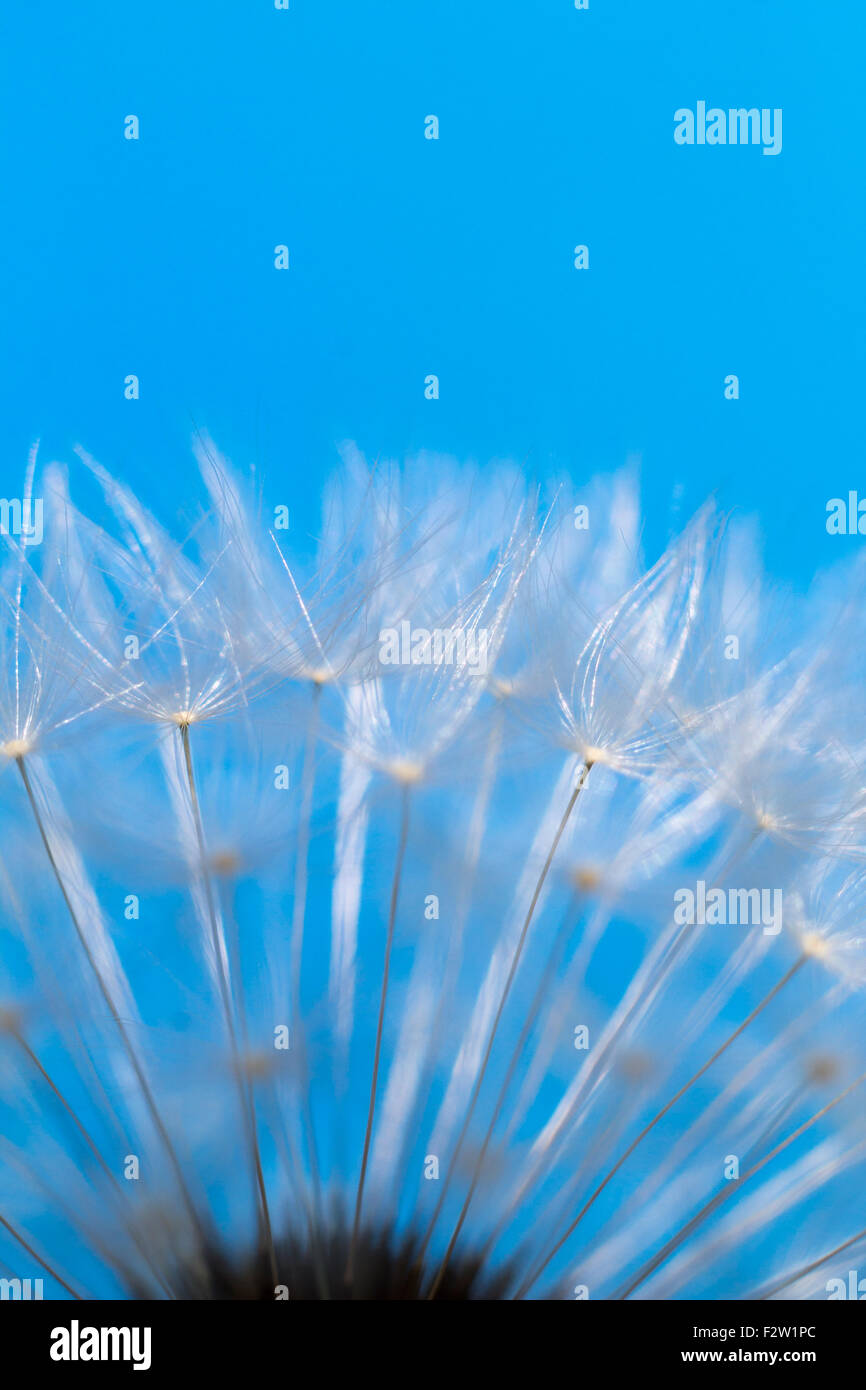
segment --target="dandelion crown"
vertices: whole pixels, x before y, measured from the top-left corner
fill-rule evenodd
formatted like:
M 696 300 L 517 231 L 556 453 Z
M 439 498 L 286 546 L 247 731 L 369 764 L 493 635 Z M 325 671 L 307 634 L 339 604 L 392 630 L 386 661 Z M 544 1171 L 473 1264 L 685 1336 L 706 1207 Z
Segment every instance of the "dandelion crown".
M 200 516 L 183 527 L 162 521 L 92 456 L 26 469 L 21 513 L 40 528 L 3 527 L 0 795 L 0 1264 L 39 1273 L 51 1298 L 474 1299 L 810 1297 L 823 1288 L 835 1254 L 866 1243 L 856 1215 L 866 1169 L 863 1022 L 866 790 L 861 772 L 863 567 L 829 572 L 795 605 L 765 578 L 751 528 L 704 507 L 658 556 L 643 557 L 636 477 L 531 487 L 517 468 L 465 469 L 440 459 L 371 466 L 351 447 L 325 493 L 318 537 L 295 536 L 287 514 L 199 438 Z

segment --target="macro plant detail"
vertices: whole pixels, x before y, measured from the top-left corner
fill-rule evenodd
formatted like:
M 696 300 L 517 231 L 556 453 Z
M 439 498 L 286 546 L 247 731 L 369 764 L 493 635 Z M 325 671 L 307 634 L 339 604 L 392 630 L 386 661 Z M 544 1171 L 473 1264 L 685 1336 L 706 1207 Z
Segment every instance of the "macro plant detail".
M 79 1299 L 627 1299 L 820 1297 L 866 1246 L 863 1003 L 866 974 L 866 786 L 862 772 L 863 567 L 843 562 L 794 597 L 769 581 L 750 525 L 705 505 L 656 558 L 643 556 L 637 476 L 531 484 L 519 467 L 464 468 L 441 458 L 370 464 L 351 446 L 326 489 L 316 538 L 285 528 L 258 485 L 197 437 L 199 512 L 167 522 L 83 449 L 69 467 L 28 460 L 20 505 L 41 518 L 41 540 L 4 533 L 0 641 L 0 1275 L 43 1280 L 47 1297 Z

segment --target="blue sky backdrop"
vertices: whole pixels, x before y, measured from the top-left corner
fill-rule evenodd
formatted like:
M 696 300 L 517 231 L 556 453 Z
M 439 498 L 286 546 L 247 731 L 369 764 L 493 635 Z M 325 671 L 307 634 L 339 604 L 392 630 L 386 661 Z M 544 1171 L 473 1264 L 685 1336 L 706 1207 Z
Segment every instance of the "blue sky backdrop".
M 866 484 L 862 463 L 864 189 L 861 112 L 864 7 L 799 0 L 595 0 L 582 12 L 569 0 L 292 0 L 286 12 L 269 0 L 43 1 L 5 7 L 0 34 L 0 260 L 2 495 L 17 495 L 27 446 L 38 435 L 48 456 L 68 457 L 79 441 L 171 515 L 194 485 L 189 433 L 197 423 L 239 464 L 258 463 L 270 494 L 311 526 L 321 476 L 333 465 L 339 440 L 353 438 L 371 458 L 427 448 L 480 459 L 512 455 L 538 473 L 564 468 L 579 478 L 641 456 L 651 550 L 665 537 L 674 490 L 688 511 L 712 489 L 724 506 L 759 513 L 773 570 L 798 584 L 859 541 L 825 534 L 826 499 Z M 755 147 L 679 147 L 673 142 L 674 110 L 697 104 L 783 108 L 783 153 L 772 159 Z M 290 246 L 290 271 L 274 270 L 274 245 Z M 574 270 L 573 246 L 590 246 L 590 270 Z M 127 374 L 140 376 L 141 400 L 123 399 Z M 439 116 L 440 140 L 424 140 L 424 116 Z M 727 374 L 740 376 L 740 400 L 723 399 Z M 140 140 L 124 140 L 124 117 L 139 116 Z M 439 375 L 440 400 L 424 399 L 424 378 Z

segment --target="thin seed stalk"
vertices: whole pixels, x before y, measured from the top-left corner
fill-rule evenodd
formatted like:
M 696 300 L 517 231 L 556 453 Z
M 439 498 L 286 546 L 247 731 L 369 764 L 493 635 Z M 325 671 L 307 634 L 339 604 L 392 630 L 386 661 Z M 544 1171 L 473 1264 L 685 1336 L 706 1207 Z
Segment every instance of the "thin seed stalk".
M 573 919 L 573 900 L 571 900 L 556 935 L 554 943 L 511 1057 L 482 1143 L 474 1165 L 471 1181 L 456 1226 L 451 1248 L 456 1241 L 464 1223 L 480 1179 L 488 1150 L 518 1064 L 536 1021 L 565 947 L 568 931 Z M 430 1298 L 435 1297 L 442 1271 L 431 1289 Z M 485 1252 L 492 1247 L 492 1243 L 485 1247 Z
M 525 1280 L 516 1293 L 514 1298 L 523 1298 L 576 1229 L 595 1202 L 635 1150 L 673 1107 L 712 1066 L 744 1031 L 764 1010 L 805 964 L 809 956 L 802 954 L 744 1020 L 650 1120 L 607 1172 L 578 1213 L 574 1220 L 560 1239 L 529 1278 Z
M 429 1035 L 421 1075 L 426 1081 L 431 1075 L 460 969 L 465 926 L 471 902 L 475 875 L 480 857 L 488 805 L 495 782 L 502 743 L 504 712 L 501 706 L 497 709 L 488 737 L 486 753 L 469 829 L 467 853 L 462 868 L 462 877 L 440 990 L 440 1000 Z M 411 1119 L 406 1126 L 405 1150 L 415 1132 L 419 1109 L 424 1102 L 425 1082 L 419 1081 Z
M 838 1095 L 828 1102 L 793 1131 L 752 1167 L 736 1182 L 729 1183 L 696 1213 L 641 1269 L 616 1297 L 619 1302 L 625 1300 L 663 1264 L 689 1236 L 739 1189 L 840 1103 L 866 1080 L 866 1073 L 863 1073 Z
M 211 942 L 215 960 L 221 1001 L 232 1053 L 232 1059 L 245 1131 L 253 1165 L 261 1219 L 274 1282 L 278 1282 L 276 1257 L 268 1201 L 259 1145 L 254 1108 L 243 1079 L 242 1062 L 233 1018 L 230 990 L 226 973 L 222 939 L 219 927 L 214 887 L 207 859 L 206 845 L 192 757 L 188 721 L 180 724 L 180 734 L 195 829 L 202 879 L 204 884 L 211 936 Z
M 354 1275 L 354 1262 L 359 1232 L 370 1147 L 376 1106 L 380 1061 L 397 909 L 409 828 L 410 791 L 408 786 L 403 786 L 400 831 L 392 881 L 386 942 L 369 1103 L 349 1254 L 346 1272 L 346 1282 L 351 1285 Z
M 83 1295 L 78 1292 L 60 1276 L 58 1272 L 42 1257 L 35 1250 L 14 1226 L 0 1214 L 0 1227 L 6 1230 L 19 1245 L 73 1298 L 78 1301 L 82 1301 Z
M 805 1265 L 799 1267 L 793 1272 L 753 1296 L 756 1300 L 765 1301 L 772 1298 L 784 1289 L 796 1283 L 821 1266 L 851 1247 L 866 1239 L 866 1227 L 857 1232 L 849 1238 Z
M 193 1224 L 204 1240 L 205 1235 L 201 1220 L 190 1193 L 179 1159 L 127 1030 L 117 1010 L 106 982 L 90 948 L 58 866 L 32 786 L 23 754 L 15 759 L 47 858 L 59 888 L 84 956 L 120 1038 L 134 1072 L 147 1108 L 173 1169 L 184 1204 Z
M 450 1180 L 467 1134 L 489 1065 L 498 1030 L 520 963 L 531 923 L 560 841 L 589 774 L 593 762 L 584 761 L 574 787 L 556 831 L 534 889 L 490 1031 L 484 1055 L 438 1202 L 428 1227 L 418 1258 L 422 1259 L 431 1238 L 446 1196 Z M 467 1203 L 457 1223 L 428 1296 L 430 1301 L 435 1297 L 446 1270 L 468 1209 Z
M 658 988 L 665 977 L 670 971 L 687 943 L 689 928 L 684 925 L 665 947 L 658 964 L 652 962 L 656 971 L 655 976 L 644 980 L 624 1015 L 615 1024 L 611 1036 L 603 1040 L 589 1065 L 588 1079 L 606 1060 L 612 1054 L 620 1036 L 642 1005 L 650 988 Z M 760 834 L 760 830 L 755 830 L 749 836 L 745 843 L 729 855 L 714 875 L 716 880 L 724 874 L 728 874 L 733 866 L 745 857 Z M 574 1115 L 586 1084 L 585 1080 L 557 1128 L 557 1134 Z M 522 1296 L 523 1285 L 517 1296 Z M 527 1185 L 524 1181 L 523 1192 Z
M 301 1103 L 315 1208 L 320 1223 L 322 1219 L 321 1178 L 311 1099 L 311 1080 L 304 1037 L 301 1025 L 301 989 L 308 878 L 308 860 L 315 785 L 315 752 L 318 736 L 322 685 L 314 682 L 310 713 L 305 742 L 301 780 L 301 803 L 295 864 L 290 954 L 291 1017 L 301 1076 Z
M 98 1146 L 70 1102 L 46 1069 L 38 1056 L 21 1032 L 15 1029 L 12 1035 L 30 1062 L 72 1121 L 99 1165 L 121 1205 L 125 1199 L 125 1194 L 116 1175 L 110 1168 Z M 169 1298 L 172 1296 L 160 1273 L 154 1264 L 146 1247 L 135 1230 L 131 1230 L 131 1235 L 134 1243 L 157 1281 Z

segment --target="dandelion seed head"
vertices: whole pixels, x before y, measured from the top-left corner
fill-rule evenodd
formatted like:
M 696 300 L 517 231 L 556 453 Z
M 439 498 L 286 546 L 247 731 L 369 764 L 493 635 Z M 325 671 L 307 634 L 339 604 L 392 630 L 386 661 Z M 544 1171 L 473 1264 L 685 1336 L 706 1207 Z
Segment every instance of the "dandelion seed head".
M 804 931 L 801 937 L 801 942 L 804 953 L 817 960 L 828 962 L 833 960 L 833 949 L 829 940 L 816 931 Z
M 273 1058 L 263 1050 L 257 1051 L 248 1051 L 242 1054 L 239 1059 L 239 1069 L 250 1082 L 265 1082 L 273 1075 L 275 1066 Z
M 582 865 L 572 870 L 572 878 L 577 891 L 583 893 L 592 893 L 597 891 L 601 886 L 604 880 L 603 872 L 599 867 L 592 865 Z
M 805 1065 L 805 1073 L 808 1083 L 816 1085 L 825 1085 L 831 1082 L 835 1082 L 842 1072 L 842 1067 L 839 1058 L 829 1053 L 816 1054 L 807 1058 Z
M 414 785 L 422 781 L 425 774 L 425 769 L 422 763 L 408 759 L 396 758 L 385 764 L 385 771 L 399 784 L 406 787 Z
M 0 755 L 9 760 L 17 760 L 26 756 L 33 752 L 36 745 L 32 740 L 24 738 L 6 740 L 0 746 Z
M 594 745 L 580 744 L 578 750 L 584 762 L 589 769 L 596 764 L 604 764 L 611 761 L 609 754 L 605 749 Z
M 240 871 L 243 861 L 241 855 L 229 848 L 215 849 L 210 856 L 210 863 L 215 874 L 228 878 L 235 876 Z
M 496 699 L 502 701 L 506 701 L 514 697 L 519 689 L 519 682 L 514 678 L 495 676 L 490 679 L 489 686 L 491 692 Z
M 328 685 L 334 681 L 336 677 L 334 671 L 327 667 L 323 666 L 309 668 L 303 672 L 303 676 L 317 687 L 323 687 Z
M 859 580 L 841 579 L 784 622 L 768 595 L 753 542 L 704 508 L 659 557 L 643 555 L 635 474 L 531 488 L 516 467 L 464 468 L 437 458 L 370 464 L 351 446 L 325 495 L 315 540 L 273 529 L 259 478 L 246 478 L 202 435 L 196 442 L 203 506 L 193 525 L 155 518 L 133 491 L 87 455 L 77 478 L 51 475 L 56 534 L 40 558 L 8 548 L 0 586 L 0 754 L 27 772 L 0 784 L 1 1156 L 7 1173 L 0 1213 L 46 1254 L 53 1292 L 140 1298 L 270 1298 L 280 1282 L 297 1298 L 567 1298 L 579 1272 L 598 1297 L 741 1297 L 774 1273 L 773 1255 L 816 1209 L 843 1224 L 866 1174 L 861 1092 L 864 961 L 863 791 L 858 745 L 845 745 L 862 682 L 852 647 Z M 674 919 L 675 893 L 783 893 L 785 941 L 756 921 L 685 924 Z M 401 626 L 463 638 L 455 659 L 382 658 L 381 631 Z M 724 1149 L 768 1159 L 717 1201 Z M 741 662 L 719 656 L 731 609 L 743 609 Z M 100 497 L 100 524 L 72 504 L 82 478 Z M 119 1182 L 117 1153 L 142 1159 L 138 1182 Z M 845 594 L 844 654 L 826 617 L 837 609 Z M 487 667 L 476 670 L 466 653 L 483 630 Z M 0 1259 L 14 1265 L 21 1247 L 1 1228 Z M 59 735 L 87 719 L 91 733 L 64 746 Z M 572 524 L 584 497 L 591 499 L 592 529 Z
M 23 1019 L 22 1011 L 16 1005 L 0 1004 L 0 1033 L 11 1034 L 18 1034 L 21 1030 Z
M 633 1050 L 625 1053 L 618 1063 L 618 1071 L 624 1080 L 630 1084 L 638 1085 L 644 1083 L 654 1072 L 656 1068 L 656 1063 L 652 1056 L 644 1052 Z
M 866 985 L 866 875 L 861 867 L 852 870 L 844 861 L 822 858 L 808 867 L 787 895 L 785 921 L 805 955 L 823 964 L 849 987 L 858 989 Z

